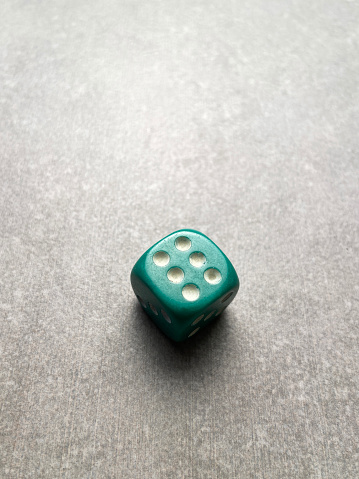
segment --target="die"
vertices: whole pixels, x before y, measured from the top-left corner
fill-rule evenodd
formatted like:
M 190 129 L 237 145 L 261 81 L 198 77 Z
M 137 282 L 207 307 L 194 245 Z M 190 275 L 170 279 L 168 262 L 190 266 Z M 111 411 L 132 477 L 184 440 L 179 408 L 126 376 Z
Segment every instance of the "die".
M 133 267 L 131 274 L 131 283 L 134 291 L 142 307 L 161 330 L 174 341 L 181 341 L 192 336 L 222 313 L 225 308 L 231 303 L 239 289 L 239 281 L 236 271 L 229 260 L 216 244 L 203 234 L 197 231 L 189 229 L 183 229 L 170 234 L 155 244 L 142 255 Z

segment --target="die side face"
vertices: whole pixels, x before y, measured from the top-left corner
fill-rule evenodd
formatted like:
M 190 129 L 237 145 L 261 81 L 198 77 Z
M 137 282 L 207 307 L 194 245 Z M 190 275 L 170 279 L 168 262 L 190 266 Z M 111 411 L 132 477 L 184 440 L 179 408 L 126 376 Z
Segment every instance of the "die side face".
M 221 250 L 206 236 L 194 230 L 180 230 L 166 237 L 154 245 L 138 260 L 131 273 L 131 280 L 133 288 L 142 306 L 163 332 L 176 341 L 180 341 L 192 336 L 218 316 L 233 300 L 239 288 L 239 280 L 233 266 Z

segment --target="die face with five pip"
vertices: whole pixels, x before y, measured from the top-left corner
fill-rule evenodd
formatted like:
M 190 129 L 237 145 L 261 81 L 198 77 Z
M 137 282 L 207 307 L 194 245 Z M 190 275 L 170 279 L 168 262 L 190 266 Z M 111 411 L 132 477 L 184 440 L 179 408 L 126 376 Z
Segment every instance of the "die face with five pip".
M 133 268 L 131 275 L 131 283 L 134 291 L 143 308 L 160 329 L 168 336 L 175 341 L 181 341 L 193 335 L 206 326 L 216 317 L 231 303 L 238 291 L 239 283 L 237 274 L 232 264 L 221 250 L 206 236 L 196 230 L 179 230 L 169 235 L 158 242 L 142 255 Z

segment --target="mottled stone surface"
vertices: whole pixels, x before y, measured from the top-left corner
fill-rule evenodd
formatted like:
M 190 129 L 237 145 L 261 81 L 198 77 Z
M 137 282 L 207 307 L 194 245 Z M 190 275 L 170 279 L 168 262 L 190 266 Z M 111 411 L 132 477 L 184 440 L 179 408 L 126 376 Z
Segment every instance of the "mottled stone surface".
M 202 0 L 106 1 L 69 0 L 39 1 L 2 0 L 0 10 L 0 478 L 241 479 L 357 479 L 359 475 L 359 193 L 359 7 L 356 1 L 334 0 Z M 179 228 L 196 228 L 209 236 L 223 249 L 238 270 L 241 282 L 239 295 L 222 318 L 186 344 L 176 345 L 165 338 L 141 311 L 130 288 L 129 275 L 133 263 L 154 241 Z

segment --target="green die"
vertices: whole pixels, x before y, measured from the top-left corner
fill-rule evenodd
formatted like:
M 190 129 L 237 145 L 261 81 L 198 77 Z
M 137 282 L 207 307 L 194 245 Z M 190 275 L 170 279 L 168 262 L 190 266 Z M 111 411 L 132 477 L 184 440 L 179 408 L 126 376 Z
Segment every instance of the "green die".
M 141 256 L 133 268 L 131 275 L 131 283 L 134 291 L 142 306 L 155 323 L 167 336 L 176 341 L 181 341 L 191 336 L 208 324 L 226 308 L 234 298 L 239 288 L 239 280 L 234 267 L 222 251 L 206 236 L 196 230 L 180 230 L 169 235 L 155 244 Z

